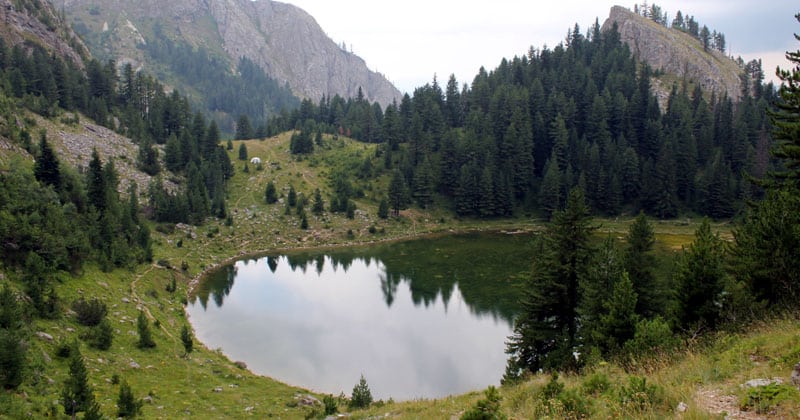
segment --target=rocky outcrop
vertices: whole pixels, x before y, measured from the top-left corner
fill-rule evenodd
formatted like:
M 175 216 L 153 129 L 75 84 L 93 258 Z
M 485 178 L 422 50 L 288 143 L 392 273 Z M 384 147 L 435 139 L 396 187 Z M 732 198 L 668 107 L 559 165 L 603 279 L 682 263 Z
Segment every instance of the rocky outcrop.
M 735 62 L 718 51 L 704 51 L 702 44 L 696 38 L 677 30 L 670 29 L 636 14 L 621 6 L 615 6 L 611 9 L 609 17 L 601 27 L 604 32 L 610 30 L 615 22 L 622 41 L 627 44 L 634 55 L 654 69 L 697 83 L 707 92 L 720 94 L 727 93 L 730 98 L 737 99 L 741 94 L 740 76 L 741 70 Z M 671 86 L 661 86 L 668 93 Z
M 147 59 L 130 46 L 142 42 L 139 38 L 147 26 L 157 22 L 165 33 L 173 33 L 195 46 L 203 46 L 211 51 L 224 51 L 234 64 L 243 56 L 259 64 L 270 77 L 289 85 L 296 95 L 318 101 L 323 95 L 332 96 L 355 97 L 360 87 L 366 98 L 384 105 L 400 99 L 401 94 L 385 77 L 369 69 L 363 59 L 341 48 L 329 38 L 310 14 L 294 6 L 269 0 L 173 0 L 166 2 L 158 0 L 57 0 L 56 4 L 63 7 L 75 22 L 78 18 L 93 31 L 110 31 L 114 36 L 104 38 L 113 45 L 111 53 L 121 62 L 130 61 L 135 63 Z
M 65 59 L 76 63 L 79 67 L 83 67 L 83 58 L 88 50 L 80 39 L 55 11 L 49 1 L 32 2 L 28 1 L 0 0 L 0 34 L 8 47 L 29 41 L 37 43 L 46 49 Z

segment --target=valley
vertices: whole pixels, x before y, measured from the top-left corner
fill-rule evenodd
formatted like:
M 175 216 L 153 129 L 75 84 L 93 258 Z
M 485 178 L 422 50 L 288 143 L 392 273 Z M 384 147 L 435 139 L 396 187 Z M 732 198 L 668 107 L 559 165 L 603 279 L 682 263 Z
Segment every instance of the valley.
M 673 20 L 656 4 L 612 9 L 607 23 L 571 28 L 564 42 L 503 60 L 494 69 L 481 68 L 470 84 L 435 78 L 405 95 L 324 34 L 311 16 L 293 6 L 265 0 L 155 3 L 17 0 L 0 7 L 0 389 L 0 418 L 444 418 L 791 418 L 800 414 L 800 391 L 790 375 L 800 356 L 800 190 L 800 93 L 797 68 L 780 73 L 781 88 L 765 82 L 761 62 L 726 57 L 725 35 L 678 13 Z

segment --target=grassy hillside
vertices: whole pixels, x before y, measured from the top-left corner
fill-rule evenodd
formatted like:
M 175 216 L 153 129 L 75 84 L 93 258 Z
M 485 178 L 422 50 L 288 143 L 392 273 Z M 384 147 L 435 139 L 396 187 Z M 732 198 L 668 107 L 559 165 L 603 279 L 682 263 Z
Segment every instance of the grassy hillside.
M 291 186 L 309 198 L 318 187 L 328 204 L 331 171 L 358 166 L 375 152 L 374 146 L 343 139 L 327 138 L 312 156 L 299 159 L 289 155 L 290 132 L 274 138 L 245 141 L 249 156 L 262 158 L 263 170 L 237 159 L 240 141 L 229 152 L 237 171 L 229 186 L 228 210 L 233 216 L 230 226 L 223 220 L 211 220 L 201 227 L 154 225 L 155 257 L 153 265 L 105 273 L 91 266 L 75 277 L 62 279 L 57 292 L 67 305 L 81 296 L 101 298 L 109 306 L 109 318 L 116 332 L 111 350 L 101 351 L 82 346 L 91 384 L 105 416 L 115 416 L 118 391 L 115 376 L 130 383 L 137 398 L 145 398 L 143 418 L 225 418 L 254 417 L 301 418 L 321 413 L 321 406 L 305 407 L 302 397 L 310 392 L 252 374 L 225 357 L 222 351 L 195 344 L 195 351 L 185 356 L 179 330 L 188 322 L 182 307 L 203 272 L 240 255 L 279 249 L 333 246 L 406 238 L 427 233 L 477 229 L 536 229 L 540 222 L 524 218 L 487 222 L 454 219 L 447 214 L 406 210 L 399 219 L 383 220 L 377 217 L 377 201 L 386 194 L 388 174 L 371 181 L 357 181 L 365 196 L 356 200 L 358 210 L 353 219 L 327 212 L 315 217 L 308 206 L 309 230 L 301 229 L 298 215 L 286 215 L 284 204 L 266 205 L 263 194 L 267 182 L 272 179 L 283 199 Z M 550 378 L 536 375 L 521 385 L 500 389 L 502 412 L 511 418 L 564 417 L 566 409 L 578 407 L 591 417 L 672 417 L 680 401 L 687 405 L 683 418 L 723 418 L 722 412 L 735 415 L 750 391 L 739 386 L 749 379 L 778 377 L 788 384 L 791 365 L 800 357 L 800 324 L 792 316 L 759 325 L 748 333 L 726 334 L 689 345 L 681 353 L 627 364 L 605 363 L 585 375 L 559 378 L 565 391 L 548 399 L 542 396 Z M 63 418 L 63 410 L 58 401 L 68 371 L 66 359 L 56 356 L 58 349 L 86 332 L 69 314 L 56 321 L 36 320 L 32 331 L 46 333 L 32 336 L 28 344 L 29 378 L 18 390 L 0 392 L 0 418 L 43 417 L 55 412 Z M 477 392 L 436 400 L 379 403 L 367 410 L 352 413 L 352 418 L 457 418 L 484 396 Z M 691 242 L 697 220 L 654 222 L 659 248 L 666 259 L 682 245 Z M 765 413 L 783 419 L 800 414 L 800 394 L 786 386 L 765 390 L 781 403 L 762 407 Z M 145 350 L 137 348 L 136 318 L 141 309 L 150 319 L 157 347 Z M 631 220 L 604 220 L 599 234 L 623 237 Z M 2 165 L 13 159 L 14 151 L 2 150 Z M 165 290 L 174 278 L 178 286 L 175 292 Z M 717 228 L 727 236 L 730 228 L 720 224 Z

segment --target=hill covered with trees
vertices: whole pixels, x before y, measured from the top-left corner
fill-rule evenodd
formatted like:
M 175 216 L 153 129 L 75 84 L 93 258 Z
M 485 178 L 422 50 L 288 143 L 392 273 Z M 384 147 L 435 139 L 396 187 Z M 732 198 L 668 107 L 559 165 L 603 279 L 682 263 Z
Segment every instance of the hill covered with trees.
M 532 49 L 524 56 L 504 60 L 493 71 L 480 70 L 470 85 L 460 86 L 452 76 L 443 88 L 436 79 L 383 110 L 362 99 L 323 98 L 318 105 L 305 100 L 298 110 L 272 119 L 270 133 L 301 126 L 323 132 L 345 134 L 367 142 L 380 143 L 381 170 L 398 172 L 404 194 L 399 206 L 444 206 L 459 215 L 484 218 L 503 217 L 521 213 L 549 215 L 564 204 L 569 190 L 577 186 L 584 190 L 592 214 L 613 215 L 642 211 L 662 219 L 687 214 L 702 214 L 721 219 L 740 213 L 746 200 L 760 197 L 761 191 L 747 176 L 761 177 L 769 167 L 769 123 L 764 109 L 774 99 L 774 89 L 754 79 L 755 88 L 736 102 L 730 97 L 710 94 L 688 81 L 673 85 L 666 103 L 659 104 L 650 87 L 654 71 L 637 61 L 614 28 L 603 33 L 596 22 L 584 36 L 576 25 L 567 42 L 552 48 Z

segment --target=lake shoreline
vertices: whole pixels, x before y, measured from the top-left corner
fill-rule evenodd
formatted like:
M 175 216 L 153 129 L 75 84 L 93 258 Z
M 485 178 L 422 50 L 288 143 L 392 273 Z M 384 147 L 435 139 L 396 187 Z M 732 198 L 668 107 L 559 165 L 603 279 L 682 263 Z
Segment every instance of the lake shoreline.
M 332 250 L 347 248 L 367 247 L 373 245 L 383 244 L 429 238 L 435 238 L 450 235 L 455 235 L 481 232 L 482 233 L 493 232 L 513 235 L 540 232 L 543 225 L 533 225 L 511 229 L 491 225 L 485 226 L 458 228 L 448 228 L 444 230 L 432 230 L 425 232 L 397 236 L 393 236 L 380 239 L 361 242 L 355 242 L 323 244 L 308 246 L 299 246 L 279 247 L 262 250 L 252 251 L 239 250 L 238 254 L 226 258 L 205 268 L 187 283 L 187 299 L 191 299 L 195 294 L 197 286 L 209 275 L 228 265 L 244 259 L 256 259 L 276 253 L 287 253 Z

